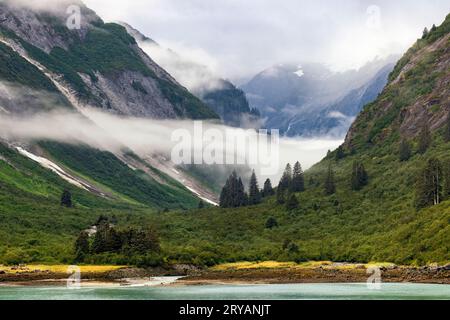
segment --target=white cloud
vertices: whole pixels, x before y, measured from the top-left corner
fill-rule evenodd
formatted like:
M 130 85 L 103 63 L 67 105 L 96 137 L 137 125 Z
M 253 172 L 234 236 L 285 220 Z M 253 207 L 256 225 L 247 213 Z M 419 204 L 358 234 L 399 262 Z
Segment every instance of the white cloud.
M 217 61 L 217 72 L 222 76 L 234 79 L 246 78 L 255 74 L 271 65 L 287 62 L 312 61 L 327 63 L 336 70 L 358 67 L 378 56 L 382 57 L 394 53 L 403 53 L 421 34 L 423 27 L 441 23 L 450 10 L 450 0 L 396 0 L 349 0 L 345 1 L 323 0 L 312 1 L 298 0 L 273 1 L 269 0 L 217 0 L 213 1 L 201 0 L 136 0 L 131 2 L 108 0 L 84 0 L 88 4 L 107 20 L 119 20 L 128 22 L 159 42 L 168 43 L 175 49 L 176 43 L 188 48 L 199 48 Z M 209 64 L 206 57 L 203 64 Z

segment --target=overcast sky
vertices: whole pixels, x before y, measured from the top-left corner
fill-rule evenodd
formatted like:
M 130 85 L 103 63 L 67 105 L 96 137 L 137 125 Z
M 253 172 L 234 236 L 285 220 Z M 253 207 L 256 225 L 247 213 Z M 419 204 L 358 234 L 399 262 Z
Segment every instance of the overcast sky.
M 160 43 L 207 65 L 219 75 L 234 80 L 251 76 L 272 65 L 287 62 L 315 61 L 325 63 L 339 70 L 358 67 L 375 57 L 404 52 L 421 34 L 424 27 L 441 23 L 450 11 L 450 0 L 341 0 L 188 0 L 135 0 L 131 1 L 109 0 L 85 0 L 85 3 L 93 9 L 106 21 L 125 21 Z

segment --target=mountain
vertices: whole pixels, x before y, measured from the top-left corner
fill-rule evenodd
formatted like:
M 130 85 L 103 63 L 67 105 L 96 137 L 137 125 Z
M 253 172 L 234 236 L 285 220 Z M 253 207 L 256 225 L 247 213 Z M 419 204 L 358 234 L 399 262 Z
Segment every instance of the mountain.
M 418 41 L 398 62 L 378 98 L 364 107 L 349 131 L 342 147 L 328 154 L 326 158 L 305 172 L 306 191 L 295 194 L 299 203 L 297 208 L 287 208 L 285 204 L 279 204 L 276 197 L 268 197 L 261 205 L 232 209 L 215 209 L 215 214 L 209 211 L 208 223 L 212 226 L 207 231 L 203 229 L 191 237 L 206 239 L 221 232 L 225 228 L 224 236 L 227 241 L 220 241 L 221 249 L 215 247 L 209 254 L 217 259 L 227 256 L 231 261 L 266 260 L 293 261 L 321 260 L 364 262 L 382 261 L 423 266 L 434 263 L 445 264 L 450 261 L 450 195 L 448 185 L 450 181 L 450 61 L 450 14 L 443 24 Z M 432 200 L 419 208 L 416 203 L 417 197 L 429 196 L 432 192 L 439 192 L 441 196 L 435 205 Z M 411 158 L 400 160 L 400 146 L 403 139 L 411 145 Z M 325 185 L 331 167 L 336 192 L 330 195 L 325 192 Z M 355 174 L 359 172 L 363 164 L 368 180 L 364 178 L 364 184 L 355 188 Z M 430 128 L 429 147 L 424 151 L 419 148 L 425 136 L 421 134 L 426 127 Z M 434 169 L 434 182 L 438 187 L 429 184 L 430 164 L 440 163 L 440 169 Z M 277 222 L 274 228 L 267 228 L 266 222 L 270 219 Z M 230 245 L 240 249 L 227 250 Z M 179 239 L 186 243 L 188 239 Z
M 16 60 L 20 60 L 19 55 L 28 62 L 27 68 L 36 68 L 50 76 L 42 85 L 37 75 L 31 79 L 23 79 L 25 73 L 20 69 L 14 69 L 11 64 L 1 67 L 7 72 L 2 72 L 1 79 L 26 85 L 30 83 L 34 89 L 46 88 L 54 91 L 55 87 L 63 88 L 70 97 L 73 103 L 93 106 L 123 115 L 164 119 L 171 118 L 190 118 L 194 119 L 217 118 L 216 114 L 202 102 L 191 94 L 141 50 L 135 41 L 122 26 L 112 23 L 105 23 L 92 11 L 78 1 L 59 1 L 54 3 L 51 10 L 36 8 L 12 1 L 0 2 L 0 30 L 2 38 L 2 51 Z M 82 16 L 80 29 L 70 30 L 66 27 L 67 16 L 66 11 L 69 4 L 79 4 Z M 30 75 L 38 74 L 35 69 Z
M 250 109 L 245 93 L 228 80 L 222 79 L 215 75 L 209 68 L 194 60 L 187 57 L 183 56 L 183 52 L 177 52 L 163 47 L 153 40 L 131 26 L 125 23 L 120 23 L 126 28 L 128 32 L 147 53 L 160 65 L 191 92 L 199 98 L 220 116 L 225 124 L 238 127 L 254 127 L 259 118 L 259 113 L 255 110 Z
M 242 87 L 248 97 L 251 106 L 258 109 L 266 120 L 265 127 L 278 129 L 287 136 L 308 136 L 329 135 L 339 137 L 344 136 L 354 118 L 365 104 L 374 100 L 387 82 L 388 75 L 393 68 L 396 57 L 390 57 L 386 59 L 379 59 L 369 63 L 360 69 L 335 74 L 323 65 L 306 63 L 299 66 L 295 65 L 278 65 L 263 71 Z
M 100 126 L 84 112 L 91 108 L 118 115 L 152 119 L 218 119 L 217 114 L 182 86 L 142 51 L 134 39 L 127 32 L 125 28 L 117 24 L 105 23 L 92 11 L 80 2 L 68 1 L 55 1 L 50 8 L 4 0 L 0 5 L 0 117 L 20 117 L 26 120 L 35 114 L 56 111 L 77 115 L 87 123 L 97 126 L 97 133 L 103 132 Z M 68 143 L 61 132 L 60 142 L 31 139 L 18 139 L 13 136 L 6 136 L 1 141 L 0 163 L 9 167 L 9 172 L 0 179 L 4 189 L 13 192 L 19 191 L 33 198 L 57 199 L 62 189 L 69 189 L 75 194 L 90 192 L 98 201 L 109 200 L 111 205 L 132 204 L 156 209 L 189 208 L 196 207 L 201 197 L 215 198 L 214 194 L 183 172 L 173 173 L 172 167 L 161 157 L 150 155 L 144 159 L 140 158 L 126 145 L 121 145 L 115 150 L 101 150 L 91 145 L 85 140 L 90 133 L 86 132 Z M 80 5 L 82 18 L 81 29 L 69 30 L 66 25 L 66 11 L 68 3 Z M 94 203 L 93 198 L 84 195 L 75 202 L 84 208 Z M 39 165 L 54 173 L 39 178 L 40 173 L 32 163 Z M 39 181 L 43 189 L 33 189 L 33 181 Z M 28 175 L 36 175 L 36 180 L 26 180 Z M 83 202 L 84 197 L 90 198 L 87 203 Z

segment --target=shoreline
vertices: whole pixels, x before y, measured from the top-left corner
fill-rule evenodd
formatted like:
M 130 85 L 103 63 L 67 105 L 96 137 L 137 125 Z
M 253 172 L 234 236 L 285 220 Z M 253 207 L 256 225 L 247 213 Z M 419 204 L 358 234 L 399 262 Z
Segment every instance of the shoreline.
M 204 269 L 186 265 L 178 265 L 167 268 L 156 268 L 146 269 L 127 267 L 121 267 L 111 271 L 97 272 L 81 272 L 81 287 L 94 286 L 176 286 L 199 285 L 236 285 L 326 283 L 366 283 L 369 277 L 374 274 L 369 265 L 353 264 L 320 263 L 300 265 L 292 264 L 286 266 L 277 262 L 274 267 L 261 267 L 256 263 L 248 263 L 251 265 L 237 266 L 232 264 Z M 399 283 L 450 284 L 450 264 L 445 266 L 413 267 L 389 265 L 379 267 L 380 282 L 385 283 Z M 11 286 L 61 286 L 66 285 L 69 274 L 60 272 L 28 272 L 24 271 L 15 273 L 0 273 L 0 287 Z

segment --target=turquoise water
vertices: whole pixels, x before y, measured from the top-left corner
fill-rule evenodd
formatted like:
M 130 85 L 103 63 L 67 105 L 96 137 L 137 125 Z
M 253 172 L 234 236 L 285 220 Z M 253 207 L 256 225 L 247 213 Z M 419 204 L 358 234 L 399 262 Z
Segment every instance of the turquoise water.
M 211 300 L 228 300 L 232 299 L 255 300 L 300 300 L 307 299 L 330 300 L 344 300 L 348 299 L 363 300 L 376 300 L 441 299 L 450 300 L 450 285 L 407 284 L 400 283 L 396 284 L 382 284 L 381 290 L 369 289 L 366 284 L 293 284 L 271 285 L 218 285 L 147 287 L 98 287 L 75 289 L 68 289 L 64 287 L 0 287 L 0 300 Z

